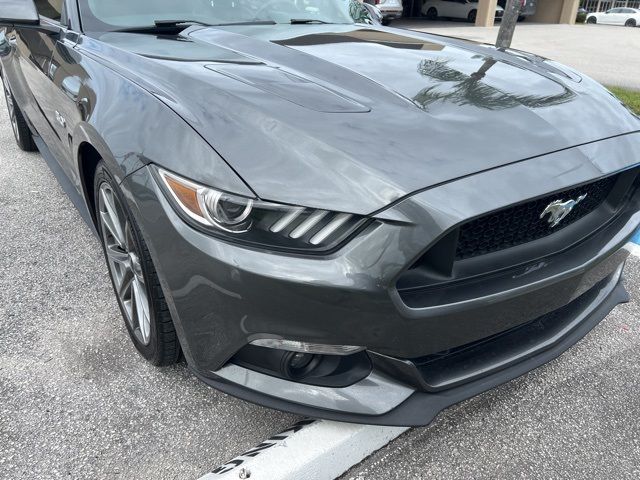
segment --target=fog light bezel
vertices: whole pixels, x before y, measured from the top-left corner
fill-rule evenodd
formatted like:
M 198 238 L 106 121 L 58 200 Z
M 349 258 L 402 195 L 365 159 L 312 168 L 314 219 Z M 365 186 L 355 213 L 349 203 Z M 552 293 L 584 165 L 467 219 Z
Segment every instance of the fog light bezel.
M 332 355 L 345 356 L 354 354 L 366 350 L 365 346 L 342 345 L 333 345 L 299 341 L 272 337 L 268 338 L 262 338 L 251 341 L 250 345 L 294 352 L 325 355 Z
M 330 355 L 271 348 L 247 344 L 230 359 L 230 363 L 255 371 L 286 380 L 311 385 L 340 388 L 349 386 L 361 380 L 371 373 L 373 366 L 370 358 L 366 351 L 362 350 L 349 355 Z M 291 361 L 296 354 L 305 354 L 313 357 L 301 369 L 291 368 Z

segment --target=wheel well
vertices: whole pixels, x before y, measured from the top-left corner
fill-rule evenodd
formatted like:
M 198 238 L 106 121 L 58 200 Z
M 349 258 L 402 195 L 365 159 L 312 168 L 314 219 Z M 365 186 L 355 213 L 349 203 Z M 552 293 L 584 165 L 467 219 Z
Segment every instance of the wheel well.
M 90 144 L 85 142 L 80 145 L 78 153 L 79 172 L 87 205 L 89 207 L 90 213 L 95 225 L 97 220 L 95 214 L 94 178 L 97 166 L 101 158 L 101 157 L 97 150 Z

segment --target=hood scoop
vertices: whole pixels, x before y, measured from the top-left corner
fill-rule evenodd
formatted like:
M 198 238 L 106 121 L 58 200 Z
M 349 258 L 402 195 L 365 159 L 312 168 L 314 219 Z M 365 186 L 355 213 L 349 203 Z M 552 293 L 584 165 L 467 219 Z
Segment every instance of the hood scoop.
M 262 64 L 263 65 L 207 65 L 206 68 L 251 86 L 305 108 L 319 112 L 328 113 L 364 113 L 369 112 L 370 108 L 340 94 L 302 77 L 286 71 L 280 68 Z

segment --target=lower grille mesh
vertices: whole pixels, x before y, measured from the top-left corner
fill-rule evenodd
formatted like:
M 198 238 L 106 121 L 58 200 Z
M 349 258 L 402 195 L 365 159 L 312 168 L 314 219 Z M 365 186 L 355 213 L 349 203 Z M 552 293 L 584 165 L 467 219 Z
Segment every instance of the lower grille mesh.
M 456 260 L 466 259 L 498 251 L 540 239 L 566 227 L 598 208 L 605 200 L 611 191 L 618 177 L 611 176 L 592 183 L 553 194 L 543 198 L 501 210 L 468 222 L 461 227 L 456 252 Z M 547 217 L 541 219 L 540 215 L 549 204 L 556 200 L 564 200 L 575 199 L 584 194 L 587 196 L 576 205 L 569 215 L 558 226 L 551 228 Z

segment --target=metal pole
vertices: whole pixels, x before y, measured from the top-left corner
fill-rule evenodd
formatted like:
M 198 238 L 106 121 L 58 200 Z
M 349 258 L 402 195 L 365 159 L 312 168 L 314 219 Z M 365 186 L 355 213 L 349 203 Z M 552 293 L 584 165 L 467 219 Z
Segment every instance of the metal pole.
M 496 42 L 496 46 L 499 48 L 509 48 L 511 44 L 514 32 L 519 15 L 522 0 L 507 0 Z

